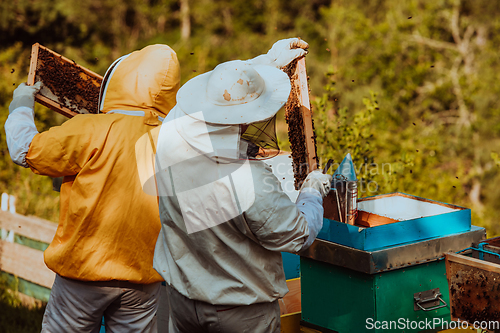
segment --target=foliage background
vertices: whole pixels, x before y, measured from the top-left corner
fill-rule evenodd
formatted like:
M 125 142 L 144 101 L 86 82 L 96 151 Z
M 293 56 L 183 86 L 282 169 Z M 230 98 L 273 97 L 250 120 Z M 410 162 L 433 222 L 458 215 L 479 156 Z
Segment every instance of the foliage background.
M 330 157 L 338 164 L 348 151 L 352 154 L 361 179 L 367 185 L 360 188 L 362 196 L 398 191 L 472 208 L 473 224 L 486 227 L 489 237 L 500 234 L 495 212 L 500 209 L 499 166 L 500 113 L 498 80 L 500 65 L 497 51 L 500 40 L 500 2 L 487 0 L 371 0 L 285 0 L 85 0 L 15 0 L 0 2 L 0 124 L 5 122 L 13 89 L 27 78 L 31 45 L 38 42 L 100 74 L 118 57 L 152 43 L 168 43 L 178 54 L 182 70 L 182 82 L 211 69 L 221 62 L 236 59 L 247 59 L 266 52 L 277 39 L 299 36 L 311 45 L 307 61 L 319 153 L 322 164 Z M 0 131 L 0 186 L 2 191 L 18 196 L 16 211 L 58 221 L 58 194 L 52 191 L 51 179 L 34 175 L 10 162 L 4 132 Z M 37 104 L 36 115 L 39 132 L 64 121 L 62 117 Z M 282 118 L 278 126 L 281 145 L 287 147 L 286 126 Z
M 9 281 L 4 274 L 0 274 L 0 321 L 2 333 L 36 333 L 41 331 L 42 321 L 45 309 L 45 305 L 28 307 L 23 305 L 17 295 L 13 290 L 17 290 L 17 279 L 14 278 Z

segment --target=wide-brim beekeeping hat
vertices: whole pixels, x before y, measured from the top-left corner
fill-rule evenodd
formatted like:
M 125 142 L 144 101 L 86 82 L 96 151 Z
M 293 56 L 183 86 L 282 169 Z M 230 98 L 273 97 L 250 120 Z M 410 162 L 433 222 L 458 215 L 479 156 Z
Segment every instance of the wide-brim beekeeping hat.
M 177 94 L 177 102 L 182 111 L 193 118 L 209 123 L 225 125 L 250 124 L 272 118 L 286 102 L 289 96 L 291 87 L 288 75 L 273 66 L 253 65 L 244 61 L 237 60 L 220 64 L 214 70 L 198 76 L 190 80 L 181 87 Z

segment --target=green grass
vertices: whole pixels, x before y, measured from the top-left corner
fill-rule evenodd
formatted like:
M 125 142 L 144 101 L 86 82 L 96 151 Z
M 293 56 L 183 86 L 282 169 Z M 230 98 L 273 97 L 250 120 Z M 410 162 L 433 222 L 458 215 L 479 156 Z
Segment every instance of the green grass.
M 7 333 L 23 333 L 40 332 L 41 330 L 43 315 L 45 310 L 45 306 L 37 307 L 27 307 L 22 305 L 19 299 L 12 291 L 14 289 L 3 277 L 0 281 L 0 332 Z
M 41 330 L 43 316 L 45 307 L 29 308 L 19 305 L 13 305 L 1 299 L 0 304 L 0 331 L 6 333 L 23 333 L 40 332 Z

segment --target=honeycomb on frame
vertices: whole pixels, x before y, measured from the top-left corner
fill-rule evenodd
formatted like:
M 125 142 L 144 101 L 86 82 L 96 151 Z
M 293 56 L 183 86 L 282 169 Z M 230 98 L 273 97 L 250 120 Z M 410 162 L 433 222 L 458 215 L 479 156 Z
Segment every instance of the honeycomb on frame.
M 35 96 L 35 100 L 39 103 L 65 116 L 70 118 L 78 114 L 98 114 L 98 106 L 99 92 L 103 77 L 79 65 L 75 62 L 37 43 L 32 46 L 30 69 L 28 77 L 28 85 L 33 85 L 35 82 L 42 81 L 43 86 L 39 93 Z

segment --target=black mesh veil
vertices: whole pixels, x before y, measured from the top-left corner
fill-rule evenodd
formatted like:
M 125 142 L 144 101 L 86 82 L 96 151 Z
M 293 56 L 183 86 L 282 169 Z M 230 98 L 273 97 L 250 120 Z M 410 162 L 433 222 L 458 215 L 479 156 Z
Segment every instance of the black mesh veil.
M 253 123 L 247 126 L 249 127 L 242 126 L 243 132 L 240 138 L 248 143 L 247 156 L 250 159 L 267 159 L 278 155 L 280 151 L 277 140 L 276 131 L 276 115 L 269 120 Z
M 104 94 L 107 88 L 107 85 L 113 71 L 115 67 L 119 64 L 121 60 L 122 60 L 127 57 L 126 56 L 122 56 L 114 61 L 111 65 L 107 70 L 103 79 L 101 83 L 99 96 L 98 105 L 98 109 L 97 113 L 100 113 L 104 97 Z

